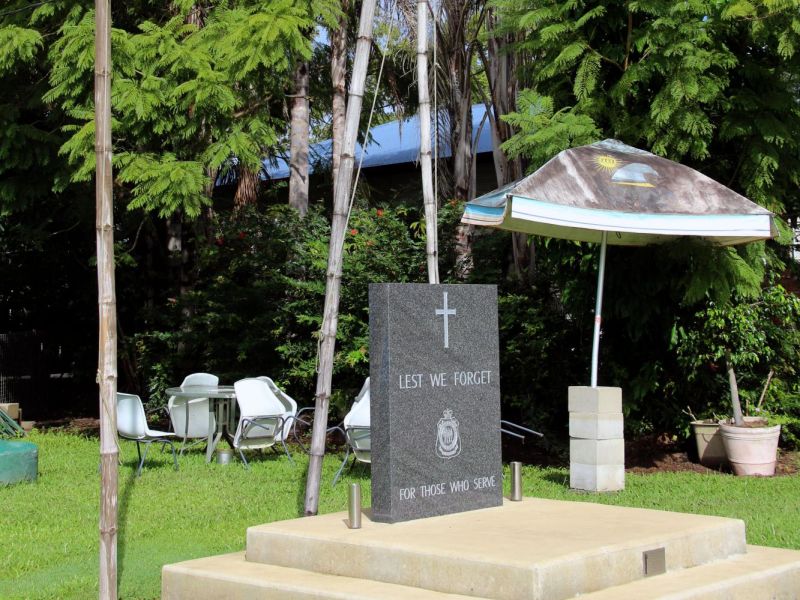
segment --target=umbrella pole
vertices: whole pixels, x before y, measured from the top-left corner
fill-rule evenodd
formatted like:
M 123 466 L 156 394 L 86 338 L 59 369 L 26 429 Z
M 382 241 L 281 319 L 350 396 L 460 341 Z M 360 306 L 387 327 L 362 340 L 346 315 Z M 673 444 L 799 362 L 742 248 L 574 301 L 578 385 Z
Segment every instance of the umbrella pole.
M 607 231 L 602 232 L 596 296 L 593 339 L 591 370 L 591 387 L 597 387 L 597 381 L 598 363 L 601 322 L 603 290 L 607 243 Z

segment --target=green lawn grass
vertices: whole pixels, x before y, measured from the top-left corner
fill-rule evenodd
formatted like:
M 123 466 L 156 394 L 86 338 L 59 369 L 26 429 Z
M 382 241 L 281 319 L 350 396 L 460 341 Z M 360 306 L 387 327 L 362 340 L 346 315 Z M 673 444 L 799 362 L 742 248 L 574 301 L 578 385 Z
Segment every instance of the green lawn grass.
M 123 464 L 120 470 L 118 559 L 120 598 L 158 599 L 160 591 L 160 568 L 167 563 L 244 549 L 247 526 L 302 515 L 307 459 L 296 452 L 294 467 L 283 454 L 266 453 L 252 461 L 249 472 L 238 461 L 226 466 L 205 463 L 203 451 L 193 451 L 180 458 L 180 471 L 172 470 L 171 455 L 154 448 L 141 477 L 135 479 L 136 453 L 134 443 L 122 441 Z M 39 481 L 0 489 L 0 599 L 89 598 L 97 596 L 99 479 L 97 439 L 62 433 L 33 432 L 29 439 L 39 446 Z M 773 478 L 738 478 L 728 475 L 687 473 L 627 474 L 625 491 L 609 495 L 581 494 L 568 490 L 568 472 L 563 469 L 524 468 L 524 491 L 526 496 L 592 502 L 735 517 L 746 521 L 749 543 L 800 549 L 800 476 Z M 358 465 L 333 489 L 330 484 L 341 459 L 335 455 L 325 457 L 320 513 L 346 510 L 347 482 L 361 481 L 365 507 L 369 505 L 369 469 Z

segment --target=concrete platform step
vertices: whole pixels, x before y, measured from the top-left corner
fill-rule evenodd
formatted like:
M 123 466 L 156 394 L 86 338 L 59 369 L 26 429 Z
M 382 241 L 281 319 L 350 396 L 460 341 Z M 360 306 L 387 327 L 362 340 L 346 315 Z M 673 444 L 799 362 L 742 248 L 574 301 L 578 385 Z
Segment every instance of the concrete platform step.
M 162 581 L 162 600 L 199 600 L 224 598 L 232 600 L 283 600 L 290 598 L 301 600 L 402 600 L 476 600 L 477 597 L 443 593 L 385 583 L 328 575 L 245 561 L 244 552 L 189 561 L 164 567 Z M 797 600 L 800 596 L 800 552 L 780 549 L 748 546 L 747 553 L 693 568 L 675 571 L 580 596 L 582 600 L 753 600 Z M 520 593 L 519 599 L 530 597 Z
M 345 525 L 346 515 L 342 513 L 279 522 L 248 528 L 246 560 L 318 573 L 387 583 L 441 592 L 505 600 L 520 598 L 558 600 L 636 581 L 644 577 L 644 551 L 663 551 L 666 572 L 694 567 L 746 552 L 744 524 L 740 520 L 593 504 L 527 498 L 521 502 L 506 502 L 504 506 L 393 524 L 376 523 L 364 517 L 362 530 L 349 530 Z
M 634 600 L 649 599 L 672 600 L 798 600 L 800 596 L 800 552 L 790 550 L 753 546 L 748 546 L 745 554 L 730 557 L 724 560 L 684 570 L 679 570 L 580 596 L 581 600 Z
M 474 600 L 476 598 L 384 583 L 309 572 L 297 569 L 247 562 L 242 552 L 193 560 L 165 566 L 162 571 L 162 600 L 376 600 Z

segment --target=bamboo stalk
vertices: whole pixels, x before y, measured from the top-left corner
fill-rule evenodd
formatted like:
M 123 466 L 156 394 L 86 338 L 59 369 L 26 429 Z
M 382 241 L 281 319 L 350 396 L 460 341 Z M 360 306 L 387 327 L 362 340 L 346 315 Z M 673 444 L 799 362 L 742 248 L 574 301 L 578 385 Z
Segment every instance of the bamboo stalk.
M 422 187 L 426 226 L 426 249 L 427 267 L 429 283 L 434 284 L 439 283 L 437 235 L 437 208 L 432 178 L 431 135 L 431 126 L 427 52 L 428 48 L 427 29 L 427 19 L 428 7 L 427 0 L 417 0 L 417 63 L 420 134 L 420 162 L 422 178 Z
M 111 84 L 110 71 L 110 0 L 95 0 L 95 144 L 96 166 L 96 230 L 99 326 L 98 380 L 100 397 L 100 456 L 101 478 L 100 511 L 99 599 L 117 599 L 117 506 L 118 484 L 118 449 L 116 435 L 117 337 L 113 235 L 112 163 L 110 89 Z
M 326 285 L 317 382 L 315 397 L 315 409 L 305 499 L 305 515 L 314 515 L 318 511 L 321 474 L 324 454 L 336 335 L 338 324 L 338 316 L 342 270 L 343 245 L 349 210 L 349 199 L 353 178 L 354 155 L 364 91 L 364 87 L 372 40 L 372 32 L 376 0 L 364 0 L 360 14 L 359 33 L 353 65 L 351 83 L 346 111 L 345 128 L 338 176 L 334 192 L 333 213 L 326 280 Z
M 332 178 L 334 191 L 337 183 L 341 155 L 341 151 L 346 109 L 346 75 L 347 53 L 347 20 L 346 13 L 349 8 L 349 0 L 341 0 L 342 15 L 339 19 L 337 26 L 329 30 L 329 35 L 331 43 L 331 79 L 333 91 L 332 106 Z

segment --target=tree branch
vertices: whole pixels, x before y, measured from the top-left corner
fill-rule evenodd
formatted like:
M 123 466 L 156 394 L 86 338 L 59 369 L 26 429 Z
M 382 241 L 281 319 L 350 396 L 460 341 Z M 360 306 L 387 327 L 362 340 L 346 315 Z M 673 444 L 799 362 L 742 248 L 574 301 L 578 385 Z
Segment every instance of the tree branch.
M 623 67 L 623 71 L 626 71 L 629 65 L 630 54 L 631 50 L 632 34 L 633 22 L 632 13 L 628 9 L 627 22 L 627 29 L 626 46 L 624 63 Z
M 586 46 L 589 50 L 597 55 L 602 60 L 611 64 L 615 66 L 622 71 L 626 70 L 618 62 L 611 59 L 603 55 L 592 47 L 592 46 L 587 43 Z
M 265 105 L 270 99 L 269 96 L 268 98 L 264 98 L 247 107 L 244 108 L 237 112 L 233 113 L 233 117 L 238 119 L 251 114 L 257 110 Z M 291 96 L 287 94 L 287 97 L 293 97 Z

